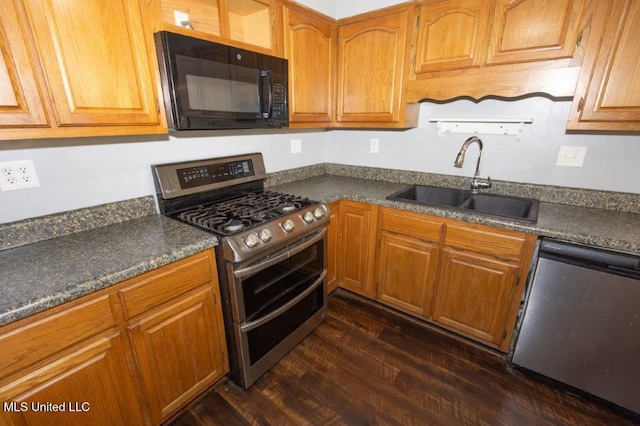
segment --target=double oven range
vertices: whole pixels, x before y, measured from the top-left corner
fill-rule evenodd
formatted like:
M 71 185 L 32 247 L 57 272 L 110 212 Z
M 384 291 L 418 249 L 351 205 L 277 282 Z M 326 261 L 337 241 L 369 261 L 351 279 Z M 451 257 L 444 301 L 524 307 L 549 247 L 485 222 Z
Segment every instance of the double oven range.
M 152 166 L 161 214 L 215 234 L 220 240 L 216 254 L 230 358 L 231 378 L 239 385 L 246 388 L 252 384 L 325 319 L 327 307 L 326 286 L 326 230 L 330 212 L 325 204 L 300 197 L 264 190 L 266 173 L 261 153 Z

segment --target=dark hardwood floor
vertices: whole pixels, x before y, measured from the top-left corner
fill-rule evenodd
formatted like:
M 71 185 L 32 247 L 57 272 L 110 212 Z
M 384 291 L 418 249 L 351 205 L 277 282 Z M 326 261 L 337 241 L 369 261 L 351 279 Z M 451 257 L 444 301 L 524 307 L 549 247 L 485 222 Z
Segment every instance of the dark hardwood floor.
M 341 290 L 329 297 L 329 314 L 327 320 L 249 389 L 244 391 L 228 381 L 193 403 L 172 421 L 171 425 L 241 425 L 248 424 L 271 425 L 341 425 L 394 424 L 431 425 L 612 425 L 639 424 L 639 419 L 625 415 L 604 405 L 574 395 L 512 369 L 501 356 L 444 334 L 407 317 Z

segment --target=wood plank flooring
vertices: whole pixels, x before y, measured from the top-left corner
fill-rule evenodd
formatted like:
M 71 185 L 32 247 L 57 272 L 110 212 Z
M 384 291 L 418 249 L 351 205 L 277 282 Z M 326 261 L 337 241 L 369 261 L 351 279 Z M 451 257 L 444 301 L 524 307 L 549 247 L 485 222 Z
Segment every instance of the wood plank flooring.
M 367 425 L 371 424 L 450 425 L 627 425 L 640 424 L 640 418 L 621 413 L 605 405 L 572 394 L 513 370 L 501 356 L 452 337 L 401 314 L 372 303 L 339 289 L 329 299 L 329 314 L 327 320 L 249 389 L 244 391 L 229 381 L 193 403 L 171 421 L 171 425 Z

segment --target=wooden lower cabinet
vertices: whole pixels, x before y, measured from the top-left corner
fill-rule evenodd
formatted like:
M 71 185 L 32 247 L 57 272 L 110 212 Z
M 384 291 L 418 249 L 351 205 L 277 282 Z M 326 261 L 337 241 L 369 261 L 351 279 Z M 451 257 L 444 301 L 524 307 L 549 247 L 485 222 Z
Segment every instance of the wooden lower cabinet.
M 58 358 L 28 374 L 20 375 L 0 387 L 0 399 L 3 404 L 3 409 L 0 413 L 0 424 L 31 425 L 117 425 L 143 425 L 143 416 L 136 398 L 125 356 L 122 334 L 118 332 L 87 343 L 68 355 Z
M 378 260 L 378 278 L 377 295 L 378 299 L 391 305 L 426 318 L 430 317 L 433 289 L 436 273 L 439 249 L 436 244 L 426 242 L 402 235 L 397 235 L 383 231 L 381 236 Z
M 430 318 L 433 298 L 433 292 L 438 266 L 438 261 L 440 249 L 438 245 L 441 238 L 443 226 L 441 221 L 423 214 L 387 208 L 380 208 L 378 231 L 377 280 L 377 299 L 387 304 L 423 318 Z
M 337 269 L 338 261 L 339 231 L 339 202 L 334 202 L 329 205 L 330 213 L 330 220 L 327 229 L 327 271 L 326 278 L 327 292 L 331 293 L 339 286 Z
M 201 391 L 213 383 L 227 372 L 226 352 L 221 351 L 226 348 L 222 315 L 220 309 L 216 309 L 212 292 L 209 288 L 155 311 L 129 327 L 134 353 L 141 376 L 145 397 L 149 405 L 152 421 L 155 423 L 169 416 Z
M 338 269 L 338 281 L 340 286 L 367 297 L 374 298 L 375 293 L 374 269 L 376 226 L 377 207 L 368 204 L 350 201 L 341 201 L 339 211 L 339 223 Z
M 403 210 L 345 201 L 339 203 L 338 268 L 338 286 L 373 299 L 503 352 L 508 350 L 534 249 L 537 239 L 535 235 Z
M 0 399 L 3 408 L 0 412 L 0 425 L 117 425 L 158 424 L 173 414 L 193 398 L 226 374 L 229 370 L 223 321 L 214 254 L 207 250 L 115 285 L 0 328 Z M 53 412 L 53 404 L 60 408 Z
M 472 253 L 445 248 L 442 253 L 440 276 L 437 289 L 437 297 L 433 313 L 434 321 L 454 330 L 493 346 L 499 346 L 507 336 L 506 326 L 512 298 L 521 296 L 524 283 L 518 287 L 516 281 L 518 266 L 511 263 L 488 257 L 478 253 Z

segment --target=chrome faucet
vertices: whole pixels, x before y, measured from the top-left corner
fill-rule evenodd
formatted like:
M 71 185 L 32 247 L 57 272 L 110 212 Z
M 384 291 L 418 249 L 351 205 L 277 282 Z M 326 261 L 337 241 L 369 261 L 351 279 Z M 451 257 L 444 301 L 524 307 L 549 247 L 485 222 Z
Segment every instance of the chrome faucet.
M 465 141 L 456 157 L 454 164 L 455 167 L 461 168 L 463 164 L 466 151 L 469 145 L 474 142 L 478 143 L 479 147 L 479 153 L 475 173 L 471 185 L 471 189 L 472 193 L 478 193 L 479 189 L 491 188 L 491 180 L 489 176 L 487 179 L 480 178 L 480 169 L 483 152 L 483 143 L 478 137 L 472 136 Z

